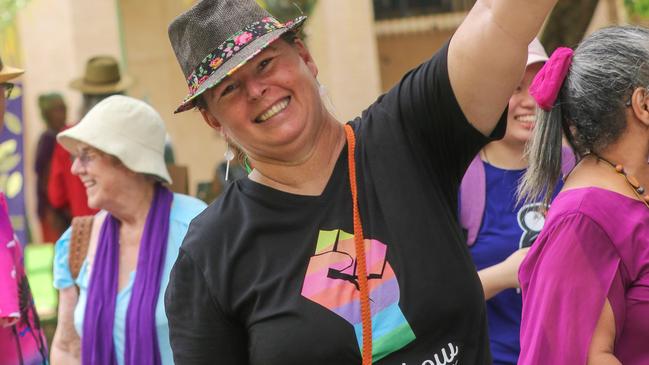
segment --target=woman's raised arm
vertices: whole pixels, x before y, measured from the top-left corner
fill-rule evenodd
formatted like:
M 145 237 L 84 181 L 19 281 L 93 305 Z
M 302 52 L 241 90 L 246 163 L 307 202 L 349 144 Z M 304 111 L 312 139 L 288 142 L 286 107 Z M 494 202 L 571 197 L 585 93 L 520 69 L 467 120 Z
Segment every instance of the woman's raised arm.
M 522 77 L 526 62 L 528 45 L 537 34 L 546 17 L 557 0 L 478 0 L 451 40 L 448 57 L 449 76 L 453 90 L 461 108 L 467 118 L 478 130 L 487 136 L 493 130 L 509 99 Z

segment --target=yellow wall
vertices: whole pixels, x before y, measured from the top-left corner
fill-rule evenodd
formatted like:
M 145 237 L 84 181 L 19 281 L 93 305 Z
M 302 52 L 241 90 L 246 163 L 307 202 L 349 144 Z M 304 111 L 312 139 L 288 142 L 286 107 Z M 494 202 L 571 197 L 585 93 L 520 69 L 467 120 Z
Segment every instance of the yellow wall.
M 68 104 L 68 118 L 70 122 L 77 121 L 81 98 L 79 93 L 68 88 L 69 81 L 83 75 L 86 58 L 98 54 L 107 54 L 120 58 L 116 11 L 114 2 L 109 0 L 31 0 L 25 8 L 20 11 L 18 21 L 20 46 L 23 53 L 21 66 L 27 70 L 22 79 L 25 86 L 24 94 L 25 144 L 25 179 L 26 201 L 31 230 L 35 241 L 40 241 L 40 230 L 36 214 L 36 202 L 35 195 L 36 181 L 33 169 L 35 151 L 38 137 L 45 128 L 36 105 L 37 96 L 45 92 L 58 91 L 63 93 Z
M 412 69 L 431 57 L 452 35 L 452 31 L 428 31 L 422 33 L 390 35 L 379 37 L 378 42 L 379 59 L 381 79 L 381 87 L 383 91 L 386 91 L 397 83 L 405 73 Z
M 222 160 L 225 146 L 221 138 L 203 120 L 198 112 L 190 111 L 174 115 L 173 112 L 187 94 L 187 84 L 174 55 L 167 36 L 167 27 L 172 20 L 191 4 L 187 1 L 173 0 L 147 0 L 129 1 L 119 0 L 122 17 L 122 28 L 128 72 L 138 78 L 129 95 L 145 100 L 153 105 L 162 115 L 173 143 L 177 164 L 189 166 L 190 192 L 194 194 L 197 181 L 209 181 L 213 177 L 215 165 Z
M 25 67 L 25 143 L 27 204 L 33 233 L 39 234 L 35 212 L 35 179 L 32 166 L 37 138 L 43 128 L 35 101 L 38 94 L 54 90 L 63 92 L 69 104 L 69 121 L 76 121 L 80 102 L 80 94 L 68 88 L 69 81 L 82 75 L 86 59 L 95 54 L 109 54 L 124 62 L 125 71 L 137 80 L 129 95 L 147 100 L 162 114 L 174 144 L 177 162 L 189 166 L 191 193 L 195 192 L 196 182 L 212 179 L 214 167 L 222 158 L 225 147 L 221 138 L 203 122 L 199 114 L 191 111 L 176 116 L 171 113 L 186 93 L 186 84 L 168 42 L 167 27 L 171 19 L 192 4 L 193 0 L 31 0 L 20 13 L 18 24 L 20 43 L 23 53 L 21 66 Z M 339 120 L 345 121 L 356 116 L 382 92 L 388 89 L 407 71 L 432 55 L 450 36 L 461 20 L 463 14 L 455 13 L 407 20 L 374 22 L 371 0 L 320 0 L 306 26 L 307 43 L 319 68 L 319 80 L 327 88 Z M 600 6 L 592 27 L 612 22 L 605 4 Z M 602 0 L 606 4 L 623 0 Z
M 336 115 L 341 122 L 345 122 L 356 116 L 377 98 L 380 92 L 380 79 L 377 55 L 377 44 L 374 31 L 373 8 L 370 0 L 319 0 L 312 16 L 308 22 L 305 30 L 309 48 L 319 68 L 319 80 L 327 89 L 335 108 Z
M 172 112 L 185 95 L 187 87 L 168 40 L 167 27 L 170 21 L 194 2 L 190 0 L 140 0 L 136 1 L 114 0 L 33 0 L 19 13 L 19 30 L 26 73 L 24 80 L 26 84 L 25 107 L 26 130 L 25 134 L 27 203 L 35 239 L 40 240 L 35 211 L 35 178 L 33 170 L 34 151 L 38 137 L 44 129 L 36 104 L 37 95 L 44 92 L 62 91 L 69 105 L 69 122 L 77 121 L 81 98 L 79 93 L 68 88 L 69 81 L 82 75 L 87 58 L 99 54 L 110 54 L 123 62 L 123 71 L 135 78 L 135 84 L 127 93 L 150 103 L 162 114 L 174 145 L 177 163 L 189 166 L 191 193 L 195 193 L 196 182 L 211 180 L 216 163 L 222 160 L 225 147 L 221 137 L 204 123 L 198 113 L 192 111 L 176 115 Z M 372 4 L 370 0 L 321 0 L 306 26 L 307 42 L 319 67 L 319 79 L 326 87 L 342 122 L 357 115 L 378 96 L 380 85 L 378 61 L 373 25 Z

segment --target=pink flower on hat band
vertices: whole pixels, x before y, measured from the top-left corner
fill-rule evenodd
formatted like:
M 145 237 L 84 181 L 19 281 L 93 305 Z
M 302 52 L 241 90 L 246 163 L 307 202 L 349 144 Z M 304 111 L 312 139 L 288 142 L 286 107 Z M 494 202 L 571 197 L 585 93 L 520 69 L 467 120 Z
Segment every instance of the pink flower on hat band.
M 238 45 L 242 45 L 248 43 L 253 37 L 253 35 L 249 32 L 243 32 L 242 34 L 238 35 L 235 39 L 235 44 Z
M 529 90 L 530 94 L 535 100 L 541 109 L 548 111 L 552 109 L 562 85 L 569 70 L 574 52 L 572 49 L 565 47 L 559 47 L 553 53 L 550 58 L 536 75 Z

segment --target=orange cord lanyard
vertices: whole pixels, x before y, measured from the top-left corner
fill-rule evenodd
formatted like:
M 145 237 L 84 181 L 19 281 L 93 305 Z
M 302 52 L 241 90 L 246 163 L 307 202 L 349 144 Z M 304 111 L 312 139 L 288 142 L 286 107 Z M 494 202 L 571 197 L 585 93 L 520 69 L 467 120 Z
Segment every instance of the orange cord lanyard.
M 362 328 L 362 365 L 372 365 L 372 333 L 371 312 L 369 300 L 369 293 L 367 277 L 366 260 L 364 240 L 361 219 L 358 206 L 358 198 L 356 181 L 355 158 L 354 154 L 355 148 L 355 137 L 354 132 L 351 126 L 347 124 L 344 127 L 348 145 L 348 154 L 349 176 L 353 206 L 353 221 L 355 248 L 357 260 L 357 274 L 360 291 L 361 314 Z

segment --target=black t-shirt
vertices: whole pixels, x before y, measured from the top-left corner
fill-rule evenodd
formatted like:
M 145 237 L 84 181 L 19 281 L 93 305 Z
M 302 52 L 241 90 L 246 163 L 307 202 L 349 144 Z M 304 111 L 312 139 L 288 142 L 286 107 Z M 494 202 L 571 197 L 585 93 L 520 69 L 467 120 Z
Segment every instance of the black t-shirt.
M 359 294 L 356 283 L 351 199 L 346 147 L 343 151 L 321 196 L 301 196 L 279 191 L 246 179 L 237 180 L 221 197 L 192 222 L 171 276 L 165 299 L 176 364 L 360 364 L 361 333 Z M 356 157 L 360 212 L 364 230 L 373 321 L 374 364 L 414 365 L 445 364 L 490 364 L 483 292 L 456 219 L 458 185 L 470 161 L 489 139 L 470 125 L 463 115 L 451 89 L 447 69 L 447 46 L 430 60 L 406 75 L 401 82 L 351 122 L 357 138 Z M 504 134 L 505 121 L 503 117 L 492 137 Z

